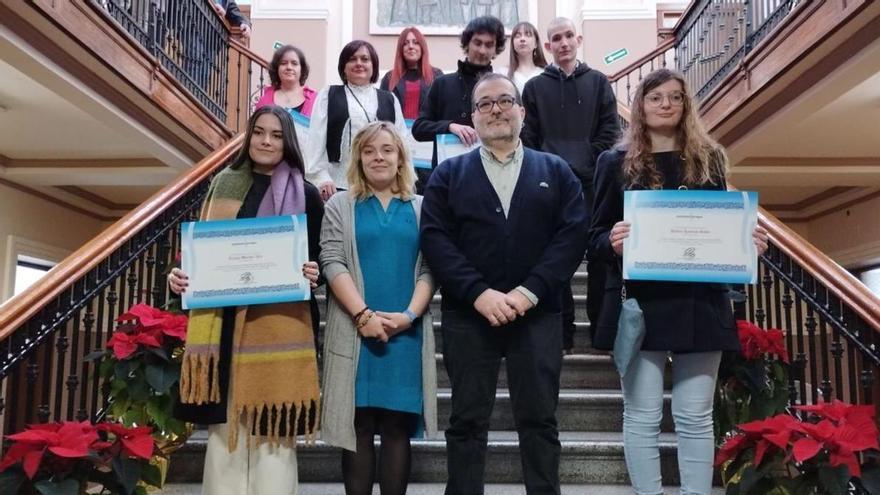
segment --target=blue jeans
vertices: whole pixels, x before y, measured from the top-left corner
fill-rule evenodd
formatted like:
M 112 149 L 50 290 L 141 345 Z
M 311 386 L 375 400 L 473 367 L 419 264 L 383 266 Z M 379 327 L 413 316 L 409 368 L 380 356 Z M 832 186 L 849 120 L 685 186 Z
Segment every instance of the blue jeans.
M 713 405 L 715 385 L 721 356 L 720 352 L 672 353 L 673 374 L 672 413 L 678 440 L 678 460 L 682 495 L 706 495 L 711 492 L 714 454 Z M 668 353 L 664 351 L 641 351 L 622 382 L 624 394 L 624 447 L 627 466 L 633 488 L 638 495 L 662 495 L 662 488 L 658 442 L 663 406 L 663 376 Z

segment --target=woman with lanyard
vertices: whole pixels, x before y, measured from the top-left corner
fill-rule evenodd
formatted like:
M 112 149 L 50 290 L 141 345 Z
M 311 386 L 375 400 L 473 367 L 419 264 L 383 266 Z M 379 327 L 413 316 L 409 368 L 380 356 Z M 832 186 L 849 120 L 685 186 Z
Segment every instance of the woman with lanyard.
M 663 405 L 665 365 L 672 358 L 672 414 L 678 439 L 678 461 L 682 494 L 707 494 L 711 492 L 714 454 L 713 419 L 713 396 L 722 351 L 739 351 L 739 340 L 726 284 L 686 282 L 627 281 L 624 294 L 635 299 L 642 310 L 646 330 L 641 349 L 621 381 L 624 399 L 623 426 L 625 459 L 634 491 L 640 495 L 663 494 L 658 445 Z M 726 190 L 727 157 L 722 147 L 710 137 L 699 120 L 696 104 L 682 75 L 666 68 L 647 74 L 635 91 L 630 125 L 622 144 L 599 155 L 595 177 L 595 210 L 589 234 L 588 251 L 606 264 L 606 291 L 593 345 L 597 349 L 612 350 L 617 332 L 623 285 L 621 263 L 625 241 L 630 235 L 631 223 L 623 220 L 624 191 L 670 189 Z M 767 249 L 768 233 L 758 226 L 752 234 L 759 256 Z
M 443 74 L 441 70 L 431 65 L 427 43 L 422 33 L 416 27 L 408 27 L 403 30 L 399 36 L 392 69 L 386 73 L 381 82 L 380 88 L 391 91 L 398 99 L 402 107 L 404 118 L 413 120 L 418 118 L 419 110 L 434 79 Z
M 296 435 L 303 434 L 313 440 L 317 432 L 320 399 L 311 310 L 308 302 L 289 302 L 209 309 L 197 309 L 190 312 L 180 380 L 180 403 L 176 404 L 175 417 L 185 421 L 209 425 L 204 469 L 202 493 L 214 495 L 263 494 L 297 495 Z M 277 106 L 269 105 L 256 110 L 249 120 L 244 143 L 238 156 L 212 179 L 200 216 L 204 221 L 306 214 L 308 221 L 309 260 L 317 260 L 320 248 L 318 242 L 324 209 L 316 188 L 303 180 L 303 165 L 292 119 L 287 111 Z M 188 291 L 189 277 L 181 268 L 173 268 L 168 276 L 170 290 L 176 294 Z M 316 261 L 308 261 L 301 267 L 313 290 L 317 285 L 320 270 Z
M 304 86 L 309 74 L 309 67 L 304 54 L 300 49 L 292 45 L 284 45 L 276 50 L 270 63 L 269 72 L 271 84 L 264 88 L 264 92 L 256 104 L 256 109 L 272 104 L 282 107 L 289 111 L 294 110 L 307 117 L 311 115 L 317 92 L 312 88 Z
M 346 175 L 353 138 L 361 128 L 372 122 L 379 121 L 391 122 L 403 136 L 407 131 L 399 103 L 392 93 L 371 86 L 378 80 L 378 56 L 372 44 L 362 40 L 354 40 L 346 45 L 341 51 L 338 63 L 338 73 L 343 81 L 343 85 L 332 85 L 320 91 L 313 111 L 310 126 L 310 134 L 306 149 L 306 179 L 318 186 L 322 198 L 326 201 L 338 190 L 349 188 Z

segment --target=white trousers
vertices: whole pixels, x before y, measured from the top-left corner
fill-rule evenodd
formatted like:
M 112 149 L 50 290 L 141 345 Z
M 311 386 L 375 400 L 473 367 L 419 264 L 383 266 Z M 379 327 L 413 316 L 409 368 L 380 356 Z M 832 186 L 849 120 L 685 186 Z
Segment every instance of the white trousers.
M 296 495 L 298 491 L 298 480 L 296 450 L 285 446 L 271 447 L 268 442 L 263 442 L 252 449 L 247 449 L 247 439 L 249 432 L 239 423 L 239 429 L 237 449 L 231 454 L 228 449 L 228 425 L 224 424 L 209 425 L 209 435 L 205 460 L 202 495 Z

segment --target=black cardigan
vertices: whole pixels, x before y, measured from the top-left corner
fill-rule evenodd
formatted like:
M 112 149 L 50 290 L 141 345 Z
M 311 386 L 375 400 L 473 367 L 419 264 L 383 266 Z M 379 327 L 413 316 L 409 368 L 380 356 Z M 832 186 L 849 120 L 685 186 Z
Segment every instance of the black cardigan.
M 402 77 L 393 88 L 389 88 L 391 71 L 387 71 L 380 83 L 380 89 L 391 91 L 397 97 L 402 110 L 404 105 L 406 77 Z M 418 105 L 420 109 L 427 97 L 430 86 L 422 77 L 417 78 L 420 88 Z M 444 74 L 442 71 L 436 67 L 432 67 L 433 76 L 435 80 Z
M 220 393 L 220 402 L 202 405 L 184 404 L 178 401 L 175 405 L 174 416 L 183 421 L 199 424 L 218 424 L 227 422 L 227 406 L 235 314 L 236 307 L 224 307 L 221 335 L 219 367 Z M 309 257 L 310 261 L 318 261 L 320 252 L 320 233 L 324 212 L 323 202 L 316 187 L 305 181 L 304 190 L 306 198 L 306 207 Z M 248 193 L 238 213 L 237 218 L 252 218 L 256 216 L 261 200 L 269 185 L 269 180 L 261 180 L 256 175 L 254 185 Z M 313 332 L 317 335 L 319 320 L 318 306 L 313 294 L 310 304 Z M 260 427 L 265 430 L 265 423 Z M 281 431 L 282 437 L 286 433 Z
M 489 288 L 507 292 L 521 285 L 536 295 L 540 301 L 533 311 L 551 313 L 561 311 L 561 294 L 583 257 L 586 243 L 587 217 L 580 183 L 567 164 L 559 157 L 525 148 L 522 166 L 506 219 L 499 199 L 484 170 L 479 149 L 444 161 L 433 173 L 425 190 L 421 216 L 421 248 L 433 275 L 441 287 L 443 308 L 476 314 L 472 304 L 482 292 Z
M 644 312 L 646 335 L 642 349 L 656 351 L 695 352 L 727 350 L 736 351 L 740 348 L 727 285 L 706 283 L 626 281 L 627 297 L 635 298 Z M 600 154 L 597 164 L 595 182 L 596 193 L 592 223 L 589 233 L 589 255 L 603 262 L 607 275 L 605 293 L 599 319 L 595 327 L 593 346 L 598 349 L 612 350 L 621 306 L 621 290 L 623 283 L 620 261 L 611 248 L 609 233 L 614 224 L 623 219 L 623 193 L 625 189 L 622 174 L 624 151 L 616 148 Z M 663 189 L 677 189 L 681 185 L 680 170 L 681 159 L 678 152 L 655 153 L 655 161 L 664 178 Z M 692 189 L 726 190 L 726 184 L 723 177 L 716 177 L 715 181 Z

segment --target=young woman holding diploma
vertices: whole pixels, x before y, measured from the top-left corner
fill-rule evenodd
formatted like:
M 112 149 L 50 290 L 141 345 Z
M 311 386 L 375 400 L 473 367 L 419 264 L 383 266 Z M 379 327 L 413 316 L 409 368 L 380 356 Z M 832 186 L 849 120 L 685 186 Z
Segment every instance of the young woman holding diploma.
M 180 391 L 181 404 L 176 409 L 176 416 L 182 420 L 209 425 L 202 493 L 218 495 L 297 493 L 296 434 L 315 438 L 320 400 L 312 322 L 313 317 L 309 302 L 295 302 L 221 308 L 191 311 L 182 368 Z M 213 179 L 200 215 L 200 220 L 213 220 L 301 214 L 307 213 L 310 260 L 302 266 L 302 272 L 314 289 L 318 280 L 319 231 L 323 216 L 323 204 L 316 188 L 303 180 L 303 164 L 291 116 L 281 107 L 269 105 L 256 110 L 249 121 L 243 147 L 237 158 Z M 168 276 L 170 289 L 177 294 L 187 291 L 188 275 L 175 267 Z
M 421 197 L 414 194 L 415 178 L 406 145 L 393 124 L 375 121 L 361 129 L 354 137 L 347 177 L 350 189 L 329 198 L 321 234 L 321 265 L 331 290 L 328 307 L 323 378 L 322 438 L 327 444 L 343 447 L 342 464 L 346 494 L 351 495 L 371 494 L 377 465 L 374 450 L 374 434 L 381 437 L 378 476 L 382 495 L 405 495 L 410 471 L 410 438 L 422 433 L 436 434 L 436 371 L 432 321 L 427 309 L 434 290 L 433 281 L 419 250 L 419 221 Z
M 727 285 L 710 283 L 627 281 L 625 296 L 635 298 L 643 312 L 646 333 L 641 350 L 622 380 L 624 396 L 624 443 L 627 466 L 635 493 L 642 495 L 662 494 L 658 443 L 663 404 L 663 380 L 665 364 L 671 354 L 673 367 L 672 409 L 678 441 L 678 457 L 682 494 L 708 494 L 711 490 L 714 449 L 712 410 L 716 378 L 722 351 L 740 349 Z M 606 292 L 593 346 L 599 349 L 612 350 L 621 307 L 621 256 L 632 225 L 622 220 L 624 190 L 667 189 L 697 189 L 726 190 L 727 159 L 723 149 L 709 137 L 698 118 L 695 105 L 684 78 L 676 72 L 662 68 L 646 76 L 636 90 L 632 106 L 631 123 L 622 143 L 599 156 L 595 178 L 596 196 L 588 250 L 603 261 L 607 272 Z M 767 249 L 767 232 L 759 226 L 752 234 L 759 253 Z

